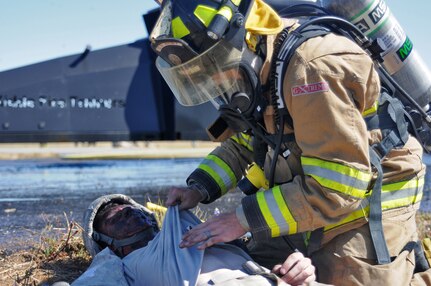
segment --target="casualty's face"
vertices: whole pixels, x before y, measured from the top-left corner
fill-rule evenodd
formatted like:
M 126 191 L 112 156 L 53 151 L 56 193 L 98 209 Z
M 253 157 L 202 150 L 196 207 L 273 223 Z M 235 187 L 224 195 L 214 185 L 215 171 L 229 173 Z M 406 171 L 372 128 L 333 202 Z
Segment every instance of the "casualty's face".
M 117 205 L 109 209 L 106 214 L 104 218 L 103 225 L 103 232 L 106 232 L 106 235 L 114 237 L 117 239 L 123 239 L 131 236 L 148 228 L 152 226 L 152 222 L 150 218 L 140 209 L 131 205 L 123 204 L 125 205 Z

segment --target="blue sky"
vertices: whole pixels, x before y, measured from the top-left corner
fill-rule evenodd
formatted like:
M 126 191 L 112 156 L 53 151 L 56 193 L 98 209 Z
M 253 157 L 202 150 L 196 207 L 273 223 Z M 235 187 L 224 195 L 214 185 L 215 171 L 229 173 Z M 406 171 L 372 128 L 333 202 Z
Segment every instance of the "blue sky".
M 95 50 L 132 42 L 136 40 L 148 36 L 141 15 L 156 7 L 156 3 L 152 0 L 27 0 L 0 0 L 0 71 L 6 70 L 62 56 L 81 53 L 88 44 Z M 413 42 L 414 46 L 426 63 L 431 69 L 431 42 L 429 36 L 431 1 L 415 0 L 405 1 L 393 0 L 386 1 L 393 13 Z

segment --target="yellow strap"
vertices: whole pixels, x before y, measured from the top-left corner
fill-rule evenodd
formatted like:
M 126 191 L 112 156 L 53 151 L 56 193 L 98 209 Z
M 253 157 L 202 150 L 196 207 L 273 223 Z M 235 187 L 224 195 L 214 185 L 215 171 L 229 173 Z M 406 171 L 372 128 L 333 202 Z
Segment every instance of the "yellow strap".
M 156 212 L 154 211 L 161 212 L 163 214 L 165 214 L 167 210 L 167 208 L 163 206 L 150 202 L 146 202 L 146 207 L 152 211 Z

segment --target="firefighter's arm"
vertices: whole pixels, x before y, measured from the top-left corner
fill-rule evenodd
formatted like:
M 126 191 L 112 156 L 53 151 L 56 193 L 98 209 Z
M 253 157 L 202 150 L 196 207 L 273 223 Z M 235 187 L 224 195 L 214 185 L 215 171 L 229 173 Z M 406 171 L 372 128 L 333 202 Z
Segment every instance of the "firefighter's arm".
M 245 220 L 241 220 L 243 227 L 249 227 L 256 238 L 267 238 L 307 231 L 339 223 L 348 216 L 358 212 L 362 213 L 361 204 L 368 190 L 372 179 L 368 151 L 368 132 L 361 114 L 377 99 L 380 89 L 378 77 L 368 56 L 353 49 L 353 52 L 322 56 L 311 60 L 305 60 L 309 55 L 294 56 L 288 69 L 284 82 L 285 101 L 292 118 L 296 141 L 302 152 L 300 159 L 302 169 L 295 173 L 293 180 L 252 196 L 244 197 L 238 217 L 243 213 Z
M 253 160 L 253 148 L 252 143 L 253 137 L 244 133 L 239 133 L 224 142 L 207 156 L 192 173 L 187 179 L 188 186 L 200 189 L 202 194 L 204 194 L 203 203 L 209 203 L 222 196 L 235 187 L 243 175 L 247 167 Z

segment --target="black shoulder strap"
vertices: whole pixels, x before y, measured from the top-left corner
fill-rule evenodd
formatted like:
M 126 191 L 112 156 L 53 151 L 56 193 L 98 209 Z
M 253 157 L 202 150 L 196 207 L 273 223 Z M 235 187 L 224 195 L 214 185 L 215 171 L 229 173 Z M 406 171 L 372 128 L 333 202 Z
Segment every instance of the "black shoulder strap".
M 404 107 L 401 101 L 396 98 L 389 95 L 387 91 L 383 89 L 380 96 L 378 109 L 376 114 L 365 119 L 368 130 L 379 129 L 381 130 L 383 139 L 379 143 L 373 144 L 372 147 L 382 160 L 393 148 L 404 146 L 409 137 L 408 128 L 408 124 L 405 118 Z
M 285 122 L 293 128 L 293 122 L 284 102 L 283 91 L 283 79 L 290 61 L 296 50 L 300 45 L 309 39 L 312 38 L 325 35 L 331 32 L 331 30 L 323 26 L 317 25 L 312 25 L 300 31 L 302 32 L 290 31 L 292 28 L 285 28 L 278 36 L 274 45 L 274 53 L 271 64 L 270 83 L 271 103 L 273 106 L 276 113 L 276 121 L 280 122 L 279 120 L 279 116 L 285 116 Z
M 408 139 L 409 135 L 407 130 L 408 126 L 404 116 L 404 107 L 399 100 L 389 95 L 385 89 L 380 94 L 379 104 L 376 115 L 366 118 L 367 127 L 370 131 L 377 128 L 381 130 L 383 139 L 379 142 L 370 146 L 369 151 L 371 164 L 377 172 L 377 178 L 374 184 L 371 195 L 369 199 L 370 208 L 369 219 L 369 227 L 371 236 L 376 253 L 378 264 L 387 264 L 391 262 L 390 256 L 387 247 L 383 231 L 382 222 L 381 195 L 383 172 L 381 164 L 381 160 L 394 148 L 404 146 Z
M 378 264 L 387 264 L 391 262 L 390 254 L 389 253 L 384 235 L 382 223 L 381 195 L 382 186 L 383 172 L 381 165 L 381 159 L 377 153 L 376 153 L 372 147 L 369 150 L 371 165 L 375 167 L 377 171 L 377 177 L 373 187 L 371 195 L 369 199 L 370 210 L 369 211 L 369 226 L 371 238 L 374 246 L 375 251 Z

